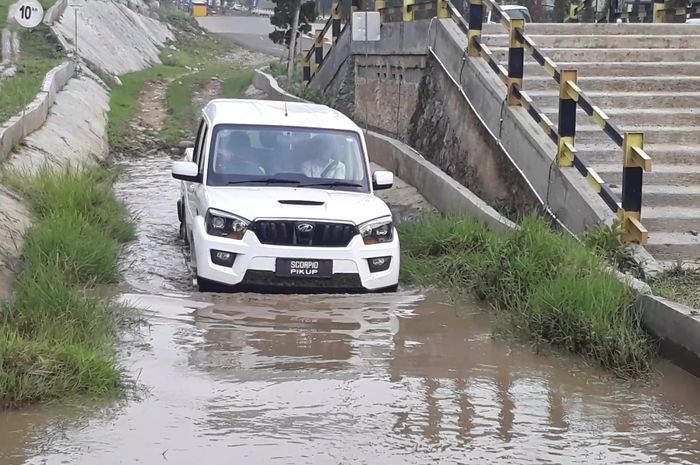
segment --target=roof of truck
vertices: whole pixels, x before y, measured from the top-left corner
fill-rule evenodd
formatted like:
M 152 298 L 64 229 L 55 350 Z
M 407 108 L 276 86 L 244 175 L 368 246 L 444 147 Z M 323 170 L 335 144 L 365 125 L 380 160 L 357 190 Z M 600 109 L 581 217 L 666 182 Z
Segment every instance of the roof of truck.
M 261 100 L 231 99 L 216 99 L 209 102 L 205 107 L 203 111 L 212 125 L 225 124 L 262 125 L 347 130 L 359 132 L 360 128 L 350 119 L 338 111 L 326 106 L 308 103 Z

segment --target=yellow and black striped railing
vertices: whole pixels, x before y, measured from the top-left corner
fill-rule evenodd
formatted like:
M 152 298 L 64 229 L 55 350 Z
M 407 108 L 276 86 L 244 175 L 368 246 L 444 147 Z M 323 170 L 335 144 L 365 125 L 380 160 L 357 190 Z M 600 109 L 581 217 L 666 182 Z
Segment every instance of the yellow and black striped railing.
M 651 171 L 651 159 L 643 150 L 644 138 L 642 133 L 631 132 L 623 133 L 608 117 L 578 86 L 576 70 L 561 70 L 551 59 L 547 57 L 525 33 L 525 22 L 521 19 L 511 19 L 494 0 L 469 0 L 469 20 L 467 25 L 452 4 L 448 4 L 448 11 L 468 37 L 467 53 L 470 57 L 482 57 L 507 87 L 507 102 L 509 106 L 522 106 L 557 146 L 556 160 L 560 167 L 574 167 L 582 174 L 608 207 L 619 216 L 624 230 L 624 241 L 645 244 L 648 239 L 648 233 L 641 222 L 643 171 Z M 623 168 L 621 201 L 618 201 L 611 189 L 577 152 L 575 146 L 577 109 L 579 107 L 597 123 L 601 129 L 622 151 Z M 559 102 L 558 123 L 556 128 L 549 118 L 536 108 L 531 99 L 523 89 L 524 54 L 526 50 L 559 85 Z M 481 41 L 485 5 L 499 12 L 502 24 L 509 30 L 508 64 L 506 68 L 496 60 L 490 50 Z
M 331 29 L 332 39 L 330 49 L 334 46 L 340 36 L 350 22 L 343 23 L 341 11 L 341 1 L 334 2 L 331 16 L 322 29 L 316 30 L 314 37 L 314 42 L 304 57 L 303 70 L 303 80 L 308 84 L 321 67 L 325 58 L 324 48 L 326 35 Z M 352 0 L 352 11 L 357 10 L 358 0 Z
M 666 7 L 664 0 L 655 0 L 651 2 L 636 0 L 632 2 L 625 2 L 624 6 L 630 8 L 625 10 L 610 10 L 606 18 L 600 18 L 611 22 L 615 22 L 619 19 L 625 22 L 683 23 L 686 17 L 696 18 L 700 17 L 700 0 L 691 0 L 683 7 Z M 575 4 L 569 5 L 569 14 L 565 17 L 564 22 L 577 22 L 585 9 L 585 0 Z

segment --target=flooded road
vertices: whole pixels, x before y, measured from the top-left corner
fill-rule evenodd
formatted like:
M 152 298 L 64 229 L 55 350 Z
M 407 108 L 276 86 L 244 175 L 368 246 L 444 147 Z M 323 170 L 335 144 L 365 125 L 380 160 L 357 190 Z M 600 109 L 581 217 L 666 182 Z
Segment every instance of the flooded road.
M 396 294 L 349 296 L 202 295 L 193 291 L 177 231 L 177 185 L 170 177 L 167 156 L 131 161 L 116 189 L 139 214 L 138 240 L 124 252 L 125 281 L 119 300 L 141 310 L 149 324 L 124 343 L 119 357 L 137 386 L 124 401 L 99 405 L 51 406 L 0 414 L 0 464 L 301 464 L 628 463 L 700 464 L 700 381 L 664 361 L 658 363 L 659 374 L 647 385 L 627 385 L 591 368 L 578 358 L 536 355 L 528 347 L 510 346 L 490 337 L 490 317 L 476 304 L 449 305 L 438 295 L 405 289 Z

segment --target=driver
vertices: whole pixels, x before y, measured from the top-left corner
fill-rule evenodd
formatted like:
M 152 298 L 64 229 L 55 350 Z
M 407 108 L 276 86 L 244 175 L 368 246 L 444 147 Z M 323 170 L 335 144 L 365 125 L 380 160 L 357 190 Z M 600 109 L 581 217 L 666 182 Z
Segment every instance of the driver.
M 232 131 L 227 134 L 221 136 L 216 156 L 216 172 L 224 174 L 249 175 L 258 175 L 265 174 L 264 169 L 257 163 L 252 155 L 250 145 L 250 141 L 247 134 L 239 131 Z
M 312 139 L 311 149 L 309 152 L 309 158 L 302 163 L 301 168 L 302 173 L 309 177 L 318 178 L 341 179 L 345 179 L 345 166 L 339 159 L 339 154 L 333 137 L 326 135 L 321 135 Z

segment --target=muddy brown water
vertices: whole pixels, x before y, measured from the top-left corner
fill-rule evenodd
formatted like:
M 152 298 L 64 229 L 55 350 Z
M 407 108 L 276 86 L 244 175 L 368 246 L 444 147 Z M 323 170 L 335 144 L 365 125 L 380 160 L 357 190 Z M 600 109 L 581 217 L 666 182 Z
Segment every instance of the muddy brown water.
M 535 355 L 530 349 L 492 339 L 488 314 L 476 302 L 450 306 L 437 295 L 406 288 L 396 294 L 353 296 L 200 295 L 192 290 L 176 226 L 177 184 L 170 179 L 168 157 L 152 157 L 131 162 L 117 187 L 121 196 L 139 213 L 138 240 L 124 252 L 125 281 L 118 299 L 140 309 L 150 324 L 121 344 L 120 361 L 138 386 L 119 402 L 57 405 L 0 413 L 0 464 L 249 464 L 606 463 L 700 464 L 700 381 L 661 360 L 656 377 L 644 385 L 630 385 L 611 378 L 574 357 Z

